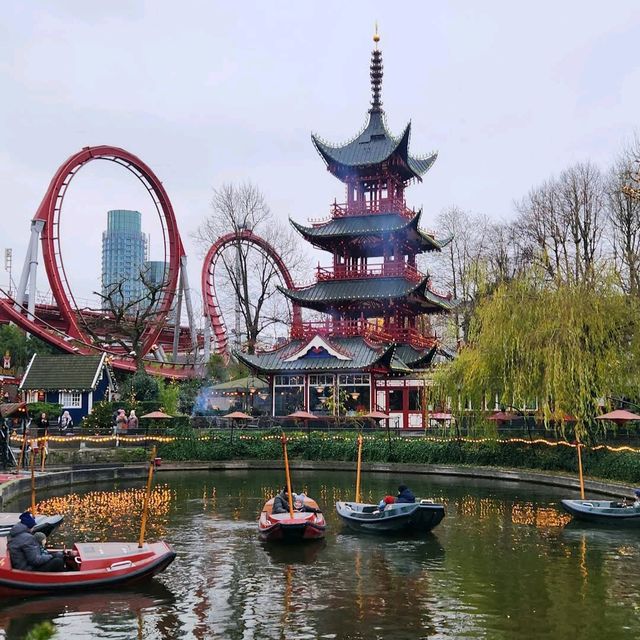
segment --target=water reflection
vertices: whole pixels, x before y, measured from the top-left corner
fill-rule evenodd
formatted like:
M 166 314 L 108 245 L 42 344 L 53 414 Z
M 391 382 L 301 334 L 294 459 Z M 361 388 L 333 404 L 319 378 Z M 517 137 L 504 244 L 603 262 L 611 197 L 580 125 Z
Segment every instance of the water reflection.
M 48 611 L 35 609 L 35 621 L 27 599 L 0 608 L 5 637 L 19 638 L 29 624 L 46 619 L 52 620 L 61 637 L 122 639 L 139 638 L 221 639 L 376 638 L 477 638 L 533 640 L 543 637 L 552 640 L 574 636 L 587 640 L 640 637 L 640 623 L 635 612 L 640 591 L 639 550 L 635 532 L 614 532 L 568 525 L 553 488 L 416 476 L 409 482 L 416 495 L 442 501 L 448 510 L 445 520 L 431 535 L 406 539 L 359 535 L 345 531 L 332 505 L 335 500 L 353 497 L 353 473 L 294 472 L 294 485 L 317 499 L 328 521 L 327 541 L 298 547 L 268 546 L 258 540 L 257 520 L 263 503 L 282 482 L 282 472 L 238 471 L 164 475 L 155 500 L 153 537 L 165 536 L 179 554 L 174 564 L 150 585 L 166 589 L 168 593 L 122 592 L 88 599 L 74 608 L 69 596 Z M 135 536 L 141 504 L 137 488 L 118 491 L 113 485 L 42 502 L 69 510 L 61 534 L 66 540 L 78 535 L 87 537 L 94 526 L 103 535 Z M 363 478 L 363 495 L 372 502 L 398 484 L 397 476 L 372 474 Z

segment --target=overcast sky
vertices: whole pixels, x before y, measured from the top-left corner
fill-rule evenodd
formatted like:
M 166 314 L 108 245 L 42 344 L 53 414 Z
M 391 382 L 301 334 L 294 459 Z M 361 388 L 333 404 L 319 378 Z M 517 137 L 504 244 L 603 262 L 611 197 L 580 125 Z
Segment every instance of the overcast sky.
M 412 120 L 411 150 L 417 155 L 437 150 L 440 157 L 423 181 L 406 192 L 409 205 L 424 206 L 424 225 L 430 228 L 440 210 L 453 204 L 501 220 L 513 216 L 513 203 L 534 185 L 575 162 L 590 159 L 605 168 L 640 126 L 640 3 L 636 0 L 541 1 L 529 3 L 507 1 L 325 2 L 98 1 L 4 2 L 0 18 L 0 167 L 2 200 L 0 248 L 12 247 L 17 281 L 27 245 L 30 221 L 57 166 L 83 146 L 105 144 L 123 147 L 143 159 L 158 174 L 172 200 L 189 257 L 191 285 L 199 295 L 200 257 L 189 236 L 208 212 L 211 189 L 225 182 L 253 181 L 262 189 L 277 217 L 302 221 L 325 216 L 334 197 L 343 200 L 343 186 L 327 173 L 309 138 L 312 131 L 337 143 L 356 135 L 364 123 L 370 97 L 369 63 L 374 23 L 378 20 L 384 64 L 383 101 L 390 128 L 397 134 Z M 144 229 L 152 235 L 152 258 L 159 259 L 159 224 L 148 198 L 134 178 L 106 162 L 93 162 L 82 169 L 72 183 L 62 214 L 63 255 L 73 289 L 80 298 L 100 286 L 100 236 L 109 208 L 141 209 Z M 48 289 L 41 268 L 37 288 Z M 3 268 L 0 283 L 4 287 L 9 279 Z

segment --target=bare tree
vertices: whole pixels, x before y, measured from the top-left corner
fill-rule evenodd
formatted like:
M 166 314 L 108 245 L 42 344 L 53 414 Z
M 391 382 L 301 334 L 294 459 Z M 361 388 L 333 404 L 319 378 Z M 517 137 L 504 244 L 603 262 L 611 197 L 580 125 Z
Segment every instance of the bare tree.
M 572 245 L 573 263 L 572 275 L 575 282 L 583 282 L 592 278 L 601 252 L 601 243 L 604 219 L 604 184 L 601 172 L 592 162 L 577 164 L 561 173 L 559 181 L 559 189 L 562 212 L 569 232 L 569 237 Z
M 167 283 L 150 278 L 149 270 L 143 268 L 140 272 L 141 292 L 133 297 L 125 290 L 129 280 L 125 279 L 105 286 L 102 292 L 93 292 L 101 299 L 101 309 L 81 309 L 81 320 L 84 328 L 97 345 L 107 349 L 115 347 L 135 360 L 137 369 L 143 369 L 143 336 L 149 325 L 156 324 L 163 319 L 159 309 Z
M 290 309 L 276 285 L 283 284 L 278 268 L 270 256 L 238 237 L 227 250 L 223 251 L 219 258 L 222 268 L 217 289 L 220 304 L 223 309 L 233 310 L 241 322 L 235 322 L 236 344 L 250 353 L 254 352 L 257 344 L 266 338 L 269 329 L 275 334 L 287 331 L 291 321 Z M 206 250 L 222 235 L 250 230 L 264 239 L 276 250 L 292 274 L 296 274 L 304 264 L 304 258 L 299 249 L 300 241 L 292 230 L 278 223 L 268 206 L 261 191 L 250 182 L 241 185 L 225 184 L 214 190 L 212 200 L 212 213 L 194 233 L 194 239 Z
M 636 192 L 639 185 L 638 174 L 638 162 L 640 158 L 640 147 L 637 140 L 635 147 L 627 148 L 616 161 L 611 169 L 606 183 L 607 209 L 614 262 L 621 286 L 625 292 L 635 296 L 640 295 L 640 191 Z

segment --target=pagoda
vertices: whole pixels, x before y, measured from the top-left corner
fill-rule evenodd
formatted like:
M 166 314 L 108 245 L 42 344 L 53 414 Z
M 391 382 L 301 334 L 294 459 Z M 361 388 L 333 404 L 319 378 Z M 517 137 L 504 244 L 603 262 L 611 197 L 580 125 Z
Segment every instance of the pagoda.
M 376 31 L 370 67 L 372 99 L 365 128 L 354 138 L 344 145 L 332 145 L 312 134 L 312 141 L 330 173 L 346 186 L 346 203 L 331 205 L 330 218 L 307 226 L 290 221 L 303 238 L 317 248 L 331 253 L 331 265 L 318 267 L 314 284 L 293 289 L 279 288 L 293 304 L 323 314 L 321 321 L 293 323 L 290 341 L 273 350 L 252 355 L 236 354 L 252 371 L 270 380 L 274 416 L 284 416 L 302 408 L 319 415 L 337 413 L 357 414 L 375 410 L 388 412 L 403 428 L 423 426 L 422 397 L 423 373 L 437 353 L 437 340 L 429 331 L 428 314 L 447 311 L 455 305 L 450 296 L 434 291 L 429 277 L 417 268 L 416 255 L 439 250 L 445 245 L 420 227 L 421 212 L 406 206 L 405 188 L 414 181 L 420 181 L 436 160 L 437 153 L 419 157 L 409 153 L 410 122 L 398 138 L 388 131 L 381 99 L 383 64 Z

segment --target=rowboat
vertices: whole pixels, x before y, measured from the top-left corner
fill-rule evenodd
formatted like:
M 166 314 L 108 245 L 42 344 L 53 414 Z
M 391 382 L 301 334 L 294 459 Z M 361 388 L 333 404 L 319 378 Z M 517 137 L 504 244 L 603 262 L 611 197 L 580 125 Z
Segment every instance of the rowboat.
M 63 521 L 63 515 L 46 516 L 42 515 L 35 515 L 36 525 L 33 529 L 34 533 L 38 531 L 42 532 L 48 537 Z M 0 537 L 8 535 L 11 528 L 19 522 L 20 513 L 0 513 Z
M 430 531 L 441 522 L 445 515 L 445 507 L 430 500 L 423 499 L 415 503 L 395 503 L 386 505 L 382 510 L 376 505 L 354 502 L 336 502 L 336 509 L 339 516 L 342 520 L 351 530 L 382 534 L 408 532 L 425 533 Z
M 595 523 L 628 526 L 640 526 L 640 508 L 632 505 L 625 505 L 619 501 L 599 500 L 577 500 L 563 499 L 561 502 L 563 508 L 575 518 L 579 520 Z
M 263 541 L 296 542 L 321 539 L 325 537 L 326 523 L 324 517 L 315 501 L 307 497 L 304 501 L 304 506 L 315 511 L 293 511 L 293 518 L 290 512 L 274 514 L 272 512 L 274 498 L 272 498 L 265 503 L 260 514 L 258 525 L 260 536 Z
M 153 543 L 145 543 L 140 547 L 133 542 L 76 543 L 70 551 L 66 552 L 65 559 L 67 570 L 53 573 L 17 570 L 12 568 L 6 538 L 0 538 L 0 597 L 81 591 L 90 591 L 115 587 L 148 579 L 166 569 L 177 555 L 165 541 Z

